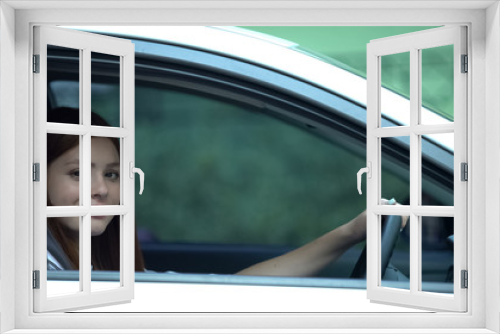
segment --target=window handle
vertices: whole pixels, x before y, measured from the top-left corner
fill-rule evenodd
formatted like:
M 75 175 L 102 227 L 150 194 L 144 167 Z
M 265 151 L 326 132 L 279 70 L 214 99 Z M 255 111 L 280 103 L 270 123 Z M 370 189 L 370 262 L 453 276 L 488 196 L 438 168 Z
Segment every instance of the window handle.
M 368 166 L 359 170 L 357 174 L 357 188 L 360 195 L 362 194 L 361 186 L 362 180 L 362 174 L 367 173 L 367 177 L 370 178 L 371 178 L 371 162 L 368 162 Z
M 145 175 L 143 171 L 139 168 L 134 167 L 133 161 L 129 163 L 130 171 L 130 178 L 133 179 L 134 177 L 134 173 L 135 173 L 139 174 L 140 180 L 140 189 L 139 194 L 142 195 L 144 188 L 144 183 Z

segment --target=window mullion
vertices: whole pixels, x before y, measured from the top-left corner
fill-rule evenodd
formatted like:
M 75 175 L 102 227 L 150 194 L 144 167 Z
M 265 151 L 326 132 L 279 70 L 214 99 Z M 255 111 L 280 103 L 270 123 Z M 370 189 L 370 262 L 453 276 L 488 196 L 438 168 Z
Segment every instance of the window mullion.
M 463 307 L 466 308 L 466 303 L 467 289 L 462 289 L 460 282 L 460 276 L 461 270 L 468 270 L 467 249 L 467 218 L 468 214 L 467 209 L 467 205 L 458 205 L 458 203 L 467 203 L 468 191 L 467 182 L 461 180 L 460 171 L 460 164 L 463 162 L 468 163 L 467 116 L 467 74 L 461 72 L 461 54 L 468 54 L 466 39 L 466 29 L 462 28 L 458 37 L 455 43 L 454 70 L 455 75 L 454 86 L 454 108 L 455 116 L 454 120 L 455 130 L 455 144 L 454 160 L 455 175 L 454 179 L 455 189 L 454 198 L 455 208 L 455 255 L 454 266 L 455 288 L 454 292 L 456 296 L 463 296 Z
M 81 78 L 81 102 L 80 109 L 81 119 L 83 126 L 86 130 L 81 140 L 80 151 L 81 172 L 80 187 L 82 192 L 81 203 L 85 208 L 89 208 L 82 220 L 82 225 L 80 231 L 80 266 L 81 280 L 83 287 L 83 292 L 90 295 L 91 289 L 91 217 L 90 213 L 91 197 L 91 136 L 90 132 L 91 120 L 91 53 L 89 49 L 83 49 L 83 54 L 81 58 L 82 65 Z
M 121 57 L 120 64 L 120 125 L 124 131 L 128 131 L 127 136 L 123 138 L 123 144 L 121 154 L 121 169 L 123 173 L 121 192 L 121 202 L 127 211 L 127 214 L 121 216 L 121 239 L 122 243 L 120 279 L 123 287 L 130 292 L 131 299 L 133 296 L 133 287 L 135 279 L 134 268 L 134 262 L 129 260 L 135 258 L 134 234 L 135 204 L 135 197 L 133 175 L 130 168 L 135 167 L 135 140 L 134 131 L 129 130 L 135 128 L 135 114 L 134 110 L 135 100 L 134 80 L 135 76 L 134 67 L 135 57 L 135 53 L 132 52 Z
M 89 49 L 83 49 L 83 56 L 81 57 L 82 67 L 80 88 L 81 86 L 80 111 L 82 124 L 86 131 L 81 138 L 80 152 L 81 156 L 80 157 L 82 173 L 81 186 L 82 191 L 81 204 L 85 207 L 90 207 L 91 203 L 90 193 L 91 182 L 90 184 L 91 176 L 90 172 L 91 152 L 91 136 L 90 132 L 91 120 L 91 53 Z
M 414 132 L 419 123 L 420 99 L 420 71 L 419 50 L 414 48 L 410 50 L 410 143 L 410 206 L 411 210 L 410 217 L 412 224 L 410 224 L 410 290 L 413 294 L 419 290 L 421 260 L 420 249 L 419 217 L 412 212 L 421 204 L 420 187 L 421 181 L 420 164 L 420 143 L 419 136 Z
M 90 134 L 88 133 L 82 137 L 82 145 L 80 145 L 81 157 L 81 173 L 80 186 L 82 193 L 81 200 L 84 208 L 88 208 L 83 217 L 80 232 L 80 269 L 81 281 L 83 285 L 83 293 L 90 293 L 91 275 L 91 217 L 90 213 L 91 191 L 91 163 L 90 165 L 91 157 L 91 141 Z
M 80 222 L 80 235 L 79 239 L 80 245 L 80 263 L 79 267 L 80 279 L 80 287 L 81 291 L 85 294 L 90 294 L 91 290 L 91 256 L 90 245 L 91 241 L 90 236 L 90 224 L 91 224 L 89 215 L 85 215 Z
M 85 126 L 73 124 L 59 123 L 47 123 L 47 132 L 53 134 L 77 135 L 81 136 L 86 134 L 89 132 L 89 128 Z M 92 136 L 108 137 L 117 138 L 122 138 L 126 137 L 130 135 L 130 131 L 128 129 L 108 127 L 96 126 L 92 126 L 90 132 Z

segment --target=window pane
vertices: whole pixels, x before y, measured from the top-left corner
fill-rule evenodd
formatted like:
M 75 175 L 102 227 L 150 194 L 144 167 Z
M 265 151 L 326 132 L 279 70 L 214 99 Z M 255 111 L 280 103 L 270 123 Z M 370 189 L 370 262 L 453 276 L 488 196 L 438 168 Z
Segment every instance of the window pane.
M 421 95 L 422 101 L 421 124 L 442 124 L 450 121 L 454 122 L 454 82 L 453 45 L 432 48 L 421 50 Z
M 57 217 L 57 218 L 47 218 L 47 296 L 50 297 L 63 294 L 74 293 L 81 291 L 81 286 L 79 278 L 79 243 L 80 233 L 79 235 L 81 217 Z
M 91 89 L 91 99 L 92 111 L 99 113 L 110 124 L 107 126 L 120 127 L 120 57 L 116 56 L 101 54 L 102 53 L 92 52 L 92 65 L 91 69 L 92 71 L 91 78 L 92 82 Z M 104 125 L 102 124 L 98 124 L 92 121 L 92 125 Z
M 71 84 L 59 84 L 57 88 L 61 94 L 54 95 L 49 93 L 47 97 L 48 101 L 48 116 L 47 121 L 51 122 L 77 124 L 81 124 L 81 118 L 77 113 L 76 117 L 71 113 L 67 115 L 63 113 L 55 118 L 51 118 L 50 110 L 59 107 L 66 107 L 79 109 L 80 105 L 80 85 L 79 81 L 80 75 L 80 50 L 50 45 L 47 46 L 47 83 L 50 88 L 53 83 L 63 79 L 70 80 Z
M 108 137 L 98 137 L 94 136 L 91 140 L 91 205 L 95 206 L 100 205 L 120 205 L 121 201 L 121 173 L 120 150 L 120 139 Z
M 91 249 L 92 276 L 91 287 L 91 291 L 106 290 L 120 287 L 121 241 L 120 237 L 121 233 L 121 216 L 92 216 L 91 222 L 92 226 Z
M 234 273 L 260 261 L 276 256 L 304 244 L 345 223 L 365 210 L 366 199 L 357 193 L 347 175 L 355 175 L 360 166 L 365 166 L 364 143 L 360 143 L 359 151 L 351 149 L 356 142 L 341 136 L 333 136 L 332 142 L 325 140 L 308 128 L 293 125 L 285 120 L 275 118 L 269 110 L 177 90 L 138 86 L 136 90 L 136 160 L 147 175 L 153 175 L 154 181 L 148 183 L 143 195 L 136 195 L 136 221 L 147 268 L 164 271 L 215 273 Z M 349 251 L 342 260 L 318 275 L 347 277 L 362 248 Z
M 422 205 L 454 206 L 454 153 L 453 149 L 454 133 L 447 134 L 440 134 L 426 135 L 421 137 L 422 151 Z
M 47 134 L 47 206 L 77 206 L 82 205 L 80 198 L 80 189 L 81 179 L 80 172 L 81 168 L 80 155 L 80 136 L 57 134 Z
M 402 220 L 400 216 L 382 216 L 381 233 L 381 253 L 380 257 L 381 265 L 381 286 L 408 290 L 410 287 L 410 259 L 409 236 L 409 222 L 405 229 L 406 233 L 404 239 L 398 240 L 403 237 L 399 235 L 402 225 Z
M 381 124 L 382 127 L 398 126 L 406 126 L 410 124 L 410 52 L 381 56 L 381 81 L 382 87 L 387 89 L 381 89 L 380 96 L 380 105 L 382 117 Z
M 453 293 L 454 271 L 453 273 L 454 263 L 454 219 L 451 217 L 421 217 L 422 255 L 422 291 L 430 292 L 449 293 Z
M 410 156 L 409 146 L 410 140 L 410 136 L 400 136 L 402 137 L 382 138 L 380 139 L 382 156 L 381 163 L 381 169 L 384 171 L 394 171 L 391 173 L 383 172 L 381 179 L 381 194 L 382 198 L 389 199 L 395 198 L 399 203 L 404 204 L 409 200 L 410 180 L 410 170 L 409 166 Z

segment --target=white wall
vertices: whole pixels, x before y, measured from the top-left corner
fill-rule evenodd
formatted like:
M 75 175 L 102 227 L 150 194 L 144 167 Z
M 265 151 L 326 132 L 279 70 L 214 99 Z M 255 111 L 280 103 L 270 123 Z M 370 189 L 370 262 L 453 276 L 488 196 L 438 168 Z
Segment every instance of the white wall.
M 14 258 L 10 256 L 14 253 L 14 214 L 14 203 L 15 195 L 14 171 L 15 153 L 13 148 L 14 128 L 14 108 L 13 99 L 8 99 L 4 96 L 14 96 L 15 92 L 15 76 L 14 72 L 15 64 L 15 11 L 9 6 L 4 3 L 0 2 L 0 296 L 0 333 L 14 328 Z
M 30 168 L 27 150 L 29 139 L 23 132 L 28 133 L 29 104 L 27 98 L 27 80 L 30 61 L 28 57 L 28 25 L 22 22 L 93 22 L 138 22 L 146 20 L 150 22 L 189 23 L 245 24 L 273 22 L 284 25 L 296 22 L 306 24 L 323 24 L 361 22 L 396 21 L 404 22 L 421 17 L 424 22 L 443 22 L 443 11 L 408 11 L 403 13 L 378 10 L 365 11 L 362 16 L 356 11 L 338 11 L 334 10 L 310 11 L 272 10 L 264 11 L 228 11 L 214 10 L 210 12 L 193 9 L 148 12 L 147 19 L 143 11 L 92 11 L 88 10 L 60 11 L 19 11 L 16 20 L 18 24 L 18 80 L 14 83 L 14 11 L 0 1 L 0 59 L 0 204 L 0 261 L 1 269 L 0 292 L 1 332 L 13 327 L 14 268 L 19 275 L 17 284 L 25 289 L 18 289 L 17 326 L 21 328 L 32 326 L 55 326 L 51 317 L 35 319 L 29 318 L 26 311 L 30 309 L 28 289 L 24 288 L 29 283 L 30 265 L 22 261 L 29 253 L 29 245 L 21 242 L 16 249 L 20 260 L 15 268 L 12 256 L 14 247 L 12 236 L 29 235 L 29 203 L 22 191 L 28 189 Z M 488 10 L 488 21 L 484 24 L 483 11 L 476 11 L 478 18 L 474 18 L 474 34 L 479 37 L 474 40 L 476 53 L 472 65 L 482 64 L 472 68 L 477 95 L 472 103 L 475 107 L 473 134 L 477 136 L 474 154 L 477 170 L 471 170 L 473 177 L 479 181 L 472 194 L 474 204 L 473 221 L 476 225 L 472 236 L 474 240 L 472 280 L 486 282 L 485 277 L 474 276 L 474 272 L 484 273 L 485 260 L 478 260 L 485 246 L 498 261 L 499 249 L 498 241 L 500 233 L 497 223 L 499 219 L 500 150 L 499 115 L 500 98 L 494 93 L 499 91 L 498 10 L 496 5 Z M 229 328 L 245 325 L 274 327 L 297 324 L 314 328 L 332 328 L 352 325 L 355 318 L 358 327 L 367 327 L 359 318 L 314 316 L 300 317 L 293 315 L 278 316 L 274 319 L 265 315 L 257 315 L 241 320 L 235 316 L 194 317 L 190 318 L 175 314 L 163 319 L 155 318 L 148 319 L 157 326 L 165 326 L 165 321 L 170 326 L 196 326 L 209 328 L 219 321 Z M 478 315 L 487 312 L 487 322 L 490 329 L 498 328 L 499 297 L 498 276 L 498 265 L 488 269 L 487 274 L 494 277 L 495 286 L 481 287 L 472 294 L 474 327 L 483 328 L 485 319 Z M 91 322 L 85 316 L 75 320 L 84 326 L 119 326 L 133 328 L 137 321 L 133 316 L 115 318 L 113 323 Z M 450 19 L 445 23 L 467 22 L 471 21 L 471 11 L 461 11 L 445 10 Z M 484 67 L 483 34 L 477 30 L 487 28 L 492 37 L 487 38 L 489 47 L 494 51 L 492 56 L 488 54 L 489 69 Z M 3 97 L 15 95 L 15 85 L 19 86 L 16 98 L 17 122 L 13 121 L 13 106 Z M 377 327 L 387 326 L 387 318 L 363 317 Z M 16 169 L 18 185 L 21 189 L 17 194 L 14 185 L 14 157 L 20 162 Z M 14 233 L 14 222 L 13 199 L 18 195 L 16 222 L 18 235 Z M 452 324 L 448 318 L 446 324 L 457 326 L 472 325 L 466 320 L 460 319 Z M 74 325 L 75 319 L 71 318 L 56 324 L 62 328 Z M 12 138 L 16 138 L 16 147 L 27 148 L 22 152 L 14 152 Z M 484 77 L 488 77 L 488 93 L 479 93 L 486 91 Z M 486 149 L 495 153 L 485 158 Z M 484 187 L 490 196 L 485 197 Z M 482 244 L 486 234 L 487 244 Z M 16 123 L 17 131 L 11 125 Z M 56 4 L 70 3 L 61 1 Z M 485 230 L 486 220 L 489 227 Z M 485 181 L 486 173 L 489 178 Z
M 486 219 L 490 221 L 499 222 L 500 218 L 499 206 L 500 198 L 499 188 L 500 184 L 500 159 L 499 155 L 500 149 L 500 139 L 499 130 L 500 118 L 499 114 L 500 106 L 500 47 L 499 43 L 500 39 L 500 5 L 497 3 L 488 8 L 486 18 L 486 71 L 492 75 L 486 75 L 486 118 L 488 121 L 486 125 L 486 139 L 485 148 L 488 153 L 486 156 L 486 171 L 487 179 L 493 182 L 486 182 Z M 486 301 L 486 327 L 496 332 L 500 332 L 500 325 L 498 322 L 498 314 L 500 311 L 500 275 L 498 267 L 493 268 L 486 266 L 486 276 L 491 278 L 497 284 L 487 288 Z M 498 223 L 488 225 L 489 230 L 486 234 L 486 254 L 500 254 L 499 242 L 498 242 L 500 234 Z

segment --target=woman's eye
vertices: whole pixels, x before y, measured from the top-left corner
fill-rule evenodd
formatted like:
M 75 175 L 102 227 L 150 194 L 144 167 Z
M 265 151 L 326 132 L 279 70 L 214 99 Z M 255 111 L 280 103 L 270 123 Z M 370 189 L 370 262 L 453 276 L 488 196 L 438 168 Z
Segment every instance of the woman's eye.
M 79 178 L 79 170 L 74 170 L 70 171 L 70 176 L 72 177 Z
M 112 180 L 118 180 L 120 176 L 119 173 L 120 172 L 114 171 L 108 171 L 110 172 L 106 172 L 105 175 L 108 178 Z

